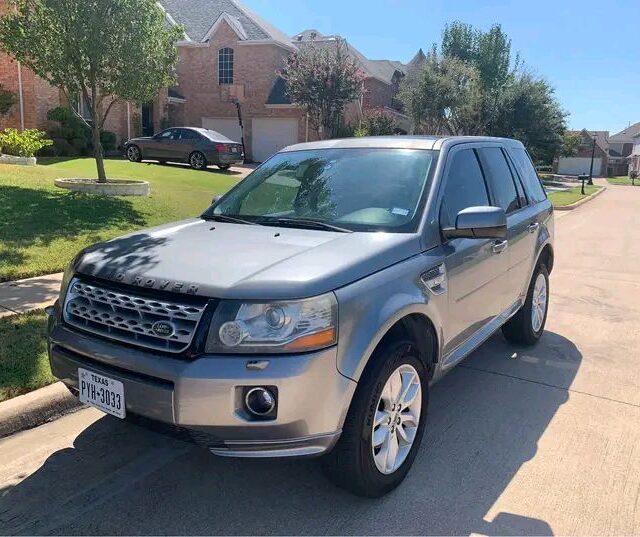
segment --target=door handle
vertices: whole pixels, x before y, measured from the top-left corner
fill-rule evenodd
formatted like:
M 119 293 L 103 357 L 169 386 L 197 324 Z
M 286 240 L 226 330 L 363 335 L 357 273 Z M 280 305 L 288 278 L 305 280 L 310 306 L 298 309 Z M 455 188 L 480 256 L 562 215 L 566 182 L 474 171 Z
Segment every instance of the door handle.
M 506 249 L 508 245 L 508 241 L 506 240 L 502 240 L 504 241 L 497 241 L 493 244 L 492 249 L 493 253 L 495 254 L 499 254 L 505 250 L 507 250 Z
M 529 225 L 527 228 L 529 232 L 529 233 L 533 233 L 538 229 L 540 225 L 539 222 L 535 222 L 530 224 Z

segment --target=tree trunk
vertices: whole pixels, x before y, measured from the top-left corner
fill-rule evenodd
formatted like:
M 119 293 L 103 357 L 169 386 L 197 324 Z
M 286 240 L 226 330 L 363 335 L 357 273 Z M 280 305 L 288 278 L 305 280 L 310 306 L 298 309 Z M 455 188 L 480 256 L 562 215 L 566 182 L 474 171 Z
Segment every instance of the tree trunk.
M 100 128 L 95 120 L 92 126 L 92 135 L 94 150 L 94 155 L 96 163 L 98 178 L 98 183 L 106 183 L 107 179 L 105 171 L 103 149 L 101 144 L 100 135 Z

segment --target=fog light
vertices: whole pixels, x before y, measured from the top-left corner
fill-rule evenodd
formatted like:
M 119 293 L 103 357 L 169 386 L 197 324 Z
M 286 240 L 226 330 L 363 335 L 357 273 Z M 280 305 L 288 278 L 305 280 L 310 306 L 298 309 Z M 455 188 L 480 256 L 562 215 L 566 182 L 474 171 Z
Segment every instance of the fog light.
M 270 413 L 274 410 L 276 402 L 275 396 L 267 389 L 260 387 L 249 389 L 245 396 L 245 404 L 248 410 L 253 414 L 259 416 L 264 416 Z

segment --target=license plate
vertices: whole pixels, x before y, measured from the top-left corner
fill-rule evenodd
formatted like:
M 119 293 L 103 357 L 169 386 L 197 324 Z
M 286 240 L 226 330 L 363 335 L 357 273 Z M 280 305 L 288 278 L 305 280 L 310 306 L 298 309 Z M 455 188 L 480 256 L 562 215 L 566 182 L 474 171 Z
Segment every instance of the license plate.
M 123 383 L 121 382 L 85 369 L 79 367 L 78 372 L 79 398 L 81 402 L 88 404 L 119 418 L 125 418 L 125 400 Z

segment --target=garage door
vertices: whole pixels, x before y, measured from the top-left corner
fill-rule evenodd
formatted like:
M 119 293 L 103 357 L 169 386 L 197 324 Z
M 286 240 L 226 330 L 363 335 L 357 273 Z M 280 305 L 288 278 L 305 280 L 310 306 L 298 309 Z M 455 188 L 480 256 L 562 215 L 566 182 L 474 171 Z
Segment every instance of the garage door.
M 287 146 L 298 142 L 298 119 L 284 119 L 262 118 L 252 120 L 252 157 L 254 161 L 261 162 L 267 159 L 281 149 Z
M 203 128 L 209 129 L 220 133 L 232 140 L 239 143 L 241 142 L 241 130 L 237 118 L 202 118 L 202 124 Z
M 589 174 L 591 162 L 591 158 L 583 157 L 573 157 L 569 158 L 559 158 L 558 171 L 559 174 L 572 175 Z M 593 165 L 593 175 L 601 175 L 601 170 L 602 158 L 595 158 Z

